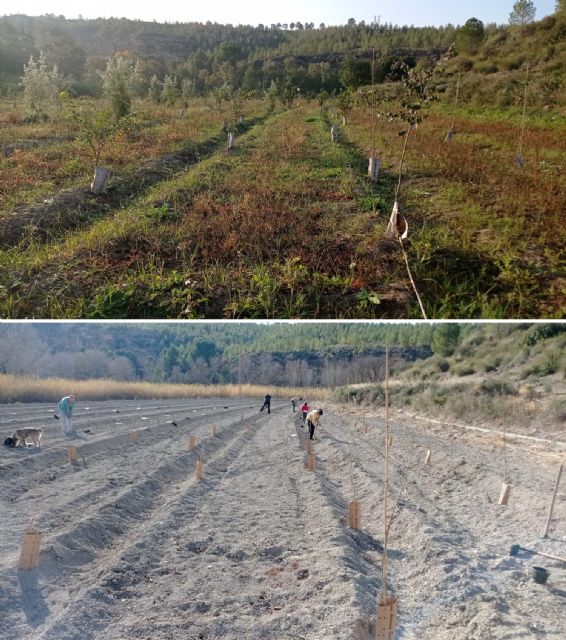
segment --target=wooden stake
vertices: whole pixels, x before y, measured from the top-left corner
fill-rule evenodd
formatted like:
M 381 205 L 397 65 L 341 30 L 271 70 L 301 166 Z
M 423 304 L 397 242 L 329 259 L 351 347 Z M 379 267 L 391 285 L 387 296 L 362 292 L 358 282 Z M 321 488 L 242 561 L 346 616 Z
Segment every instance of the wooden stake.
M 555 502 L 560 482 L 563 469 L 563 464 L 561 464 L 559 468 L 552 499 L 549 513 L 544 533 L 543 534 L 543 538 L 547 537 L 548 532 L 552 518 Z
M 217 434 L 217 429 L 216 425 L 213 425 L 212 428 L 212 436 L 216 436 Z
M 309 471 L 314 471 L 316 468 L 316 459 L 314 454 L 312 453 L 311 452 L 308 456 L 308 460 L 307 465 Z
M 197 461 L 196 466 L 196 479 L 200 480 L 204 479 L 204 466 L 203 462 L 199 461 Z
M 68 458 L 70 463 L 74 462 L 78 459 L 78 455 L 76 447 L 74 445 L 70 445 L 68 448 Z
M 361 503 L 358 501 L 350 501 L 348 506 L 349 520 L 349 527 L 356 530 L 361 529 Z
M 312 442 L 310 439 L 306 439 L 305 442 L 305 449 L 306 453 L 310 455 L 312 452 Z
M 388 441 L 388 445 L 390 448 L 393 444 L 393 436 L 391 435 L 389 435 Z
M 427 450 L 427 451 L 424 464 L 427 465 L 431 465 L 431 450 Z
M 132 445 L 135 445 L 137 441 L 137 432 L 138 431 L 134 430 L 130 432 L 130 440 Z
M 197 440 L 196 441 L 196 436 L 192 435 L 189 436 L 189 440 L 188 447 L 189 445 L 189 450 L 193 450 L 196 446 Z
M 510 493 L 511 485 L 504 482 L 502 488 L 498 503 L 500 505 L 508 505 L 509 495 Z
M 376 640 L 394 640 L 397 617 L 397 597 L 390 597 L 385 600 L 380 602 L 377 607 L 376 634 Z
M 25 570 L 33 569 L 37 564 L 40 554 L 41 532 L 30 528 L 24 535 L 22 542 L 20 556 L 18 564 L 18 569 Z
M 386 345 L 385 388 L 386 419 L 385 430 L 385 455 L 384 478 L 384 497 L 383 501 L 384 513 L 384 534 L 382 568 L 382 580 L 380 601 L 377 606 L 376 631 L 376 640 L 394 640 L 397 616 L 397 598 L 393 596 L 389 597 L 387 591 L 387 571 L 388 549 L 388 539 L 390 524 L 388 517 L 389 466 L 389 352 L 388 345 Z

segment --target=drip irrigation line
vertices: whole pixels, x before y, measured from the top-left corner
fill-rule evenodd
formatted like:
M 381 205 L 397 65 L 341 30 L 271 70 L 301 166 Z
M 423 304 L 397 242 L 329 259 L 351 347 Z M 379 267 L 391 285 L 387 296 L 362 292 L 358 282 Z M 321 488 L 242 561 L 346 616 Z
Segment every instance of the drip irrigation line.
M 454 130 L 455 121 L 456 115 L 456 110 L 458 102 L 460 86 L 460 80 L 461 74 L 458 74 L 455 99 L 453 111 L 453 115 L 450 130 L 452 133 Z
M 428 319 L 420 296 L 411 272 L 411 271 L 407 254 L 404 248 L 403 241 L 401 237 L 399 237 L 399 242 L 401 249 L 405 262 L 408 275 L 419 305 L 423 317 L 426 321 Z
M 399 235 L 398 239 L 405 262 L 407 271 L 412 287 L 417 299 L 423 317 L 426 321 L 428 319 L 420 296 L 410 268 L 408 257 L 404 248 L 401 235 Z M 395 192 L 395 203 L 397 203 L 401 187 L 403 166 L 409 137 L 411 130 L 411 125 L 409 125 L 405 138 L 399 169 L 399 173 L 398 180 Z
M 409 123 L 407 132 L 405 136 L 404 144 L 401 158 L 399 168 L 399 173 L 398 180 L 395 192 L 395 200 L 397 203 L 400 190 L 402 178 L 402 173 L 403 167 L 408 141 L 412 126 Z
M 400 499 L 405 489 L 407 482 L 407 477 L 405 477 L 402 486 L 398 495 L 391 514 L 389 520 L 386 531 L 389 536 L 389 531 L 392 524 L 394 520 Z
M 526 117 L 526 109 L 527 97 L 528 85 L 529 69 L 529 65 L 527 64 L 524 93 L 523 100 L 523 107 L 521 129 L 518 151 L 518 156 L 520 157 L 522 153 L 523 144 L 524 140 L 525 127 Z

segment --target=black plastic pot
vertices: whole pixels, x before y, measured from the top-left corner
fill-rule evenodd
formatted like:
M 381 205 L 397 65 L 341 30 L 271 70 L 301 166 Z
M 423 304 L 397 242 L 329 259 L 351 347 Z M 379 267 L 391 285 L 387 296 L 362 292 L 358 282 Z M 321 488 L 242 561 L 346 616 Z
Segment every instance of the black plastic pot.
M 533 566 L 532 569 L 532 573 L 534 581 L 538 584 L 542 584 L 543 586 L 546 582 L 550 574 L 546 569 L 541 567 Z

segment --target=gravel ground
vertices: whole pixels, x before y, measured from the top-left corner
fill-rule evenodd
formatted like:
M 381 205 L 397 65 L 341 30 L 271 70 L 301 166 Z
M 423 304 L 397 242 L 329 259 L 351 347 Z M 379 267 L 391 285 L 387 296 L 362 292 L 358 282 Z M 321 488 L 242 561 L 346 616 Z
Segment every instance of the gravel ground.
M 65 441 L 50 405 L 0 405 L 2 439 L 21 426 L 43 426 L 42 448 L 0 450 L 0 478 L 3 489 L 0 504 L 0 638 L 8 640 L 148 639 L 365 640 L 373 636 L 371 629 L 380 592 L 383 536 L 384 415 L 326 406 L 314 444 L 316 470 L 307 470 L 303 427 L 286 402 L 274 401 L 271 415 L 260 413 L 257 399 L 78 403 L 74 423 L 78 438 Z M 548 539 L 542 539 L 558 466 L 566 454 L 556 446 L 517 440 L 502 445 L 499 435 L 420 423 L 396 413 L 391 418 L 390 508 L 398 501 L 388 546 L 388 590 L 399 598 L 398 640 L 565 639 L 566 564 L 522 551 L 510 557 L 512 543 L 562 557 L 566 555 L 566 477 L 559 493 Z M 38 568 L 28 571 L 16 570 L 21 540 L 32 515 L 43 535 Z M 355 496 L 362 504 L 362 529 L 348 528 L 348 502 Z M 546 585 L 536 584 L 531 577 L 532 565 L 544 566 L 551 574 Z M 504 478 L 512 485 L 508 507 L 496 504 Z M 71 442 L 78 447 L 79 461 L 69 464 L 66 449 Z M 204 462 L 204 480 L 195 479 L 196 460 Z M 188 435 L 197 435 L 197 449 L 188 450 Z M 138 430 L 137 444 L 130 443 L 130 430 Z M 431 450 L 432 465 L 424 465 L 426 450 Z

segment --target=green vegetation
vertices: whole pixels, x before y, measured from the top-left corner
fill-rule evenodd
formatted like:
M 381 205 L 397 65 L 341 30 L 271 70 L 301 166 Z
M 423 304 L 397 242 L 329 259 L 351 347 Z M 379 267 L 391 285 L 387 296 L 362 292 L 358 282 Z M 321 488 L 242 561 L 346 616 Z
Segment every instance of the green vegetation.
M 472 16 L 463 26 L 419 27 L 349 21 L 346 25 L 328 27 L 301 22 L 252 26 L 187 23 L 162 24 L 121 19 L 71 20 L 54 16 L 29 17 L 21 15 L 0 17 L 0 94 L 10 92 L 16 85 L 25 62 L 43 52 L 50 67 L 56 65 L 65 78 L 68 90 L 79 95 L 93 95 L 100 91 L 100 76 L 109 58 L 117 52 L 138 66 L 146 93 L 153 75 L 162 83 L 166 76 L 176 76 L 179 90 L 185 80 L 190 95 L 204 95 L 226 83 L 233 89 L 263 91 L 273 83 L 281 90 L 287 86 L 300 89 L 301 95 L 316 95 L 323 90 L 330 93 L 346 86 L 357 87 L 370 82 L 372 56 L 376 53 L 375 82 L 386 82 L 393 62 L 402 60 L 410 66 L 424 66 L 456 41 L 458 55 L 453 62 L 453 69 L 470 73 L 463 81 L 464 95 L 474 95 L 477 103 L 504 99 L 494 88 L 501 85 L 500 74 L 508 74 L 507 80 L 518 78 L 528 62 L 531 67 L 533 82 L 545 95 L 536 95 L 537 104 L 564 100 L 562 88 L 565 61 L 564 34 L 566 16 L 562 4 L 558 2 L 555 14 L 535 23 L 533 2 L 520 0 L 513 5 L 509 25 L 485 25 Z M 483 90 L 479 96 L 473 88 L 478 75 L 483 76 Z M 128 42 L 129 52 L 122 51 L 124 42 Z
M 566 337 L 562 323 L 549 324 L 461 324 L 461 331 L 451 355 L 446 357 L 435 355 L 396 367 L 390 382 L 391 406 L 423 416 L 474 425 L 479 423 L 491 428 L 515 431 L 528 428 L 530 436 L 554 434 L 558 440 L 564 440 L 565 402 L 563 397 L 566 392 Z M 375 385 L 344 386 L 336 390 L 334 396 L 339 402 L 384 406 L 383 383 Z M 433 343 L 444 337 L 441 328 L 450 325 L 437 325 L 432 336 Z
M 360 23 L 330 28 L 299 24 L 257 27 L 137 24 L 135 35 L 128 20 L 66 21 L 51 17 L 8 16 L 0 19 L 0 37 L 15 47 L 6 61 L 7 74 L 22 51 L 46 44 L 39 60 L 26 65 L 26 97 L 6 90 L 0 121 L 0 314 L 8 318 L 421 318 L 562 318 L 566 293 L 562 275 L 563 223 L 566 195 L 563 171 L 566 121 L 562 113 L 565 21 L 560 5 L 556 14 L 538 23 L 493 27 L 472 18 L 460 29 L 408 29 Z M 110 50 L 114 30 L 139 42 L 136 55 L 123 51 L 104 57 L 90 53 L 94 37 Z M 395 200 L 408 224 L 409 235 L 402 248 L 384 233 Z M 91 176 L 93 160 L 114 173 L 106 193 L 96 199 L 84 189 Z M 167 64 L 148 58 L 139 35 L 152 33 L 162 45 Z M 369 154 L 380 156 L 380 175 L 376 183 L 366 178 Z M 188 46 L 182 61 L 167 48 L 172 35 Z M 81 58 L 73 44 L 79 33 L 85 49 Z M 236 138 L 235 148 L 226 152 L 227 133 Z M 330 141 L 330 126 L 338 127 L 337 141 Z M 77 98 L 77 93 L 99 93 L 101 97 Z M 44 43 L 40 26 L 53 30 Z M 66 61 L 73 53 L 83 70 Z M 75 77 L 59 72 L 73 67 Z M 375 87 L 362 86 L 374 77 Z

